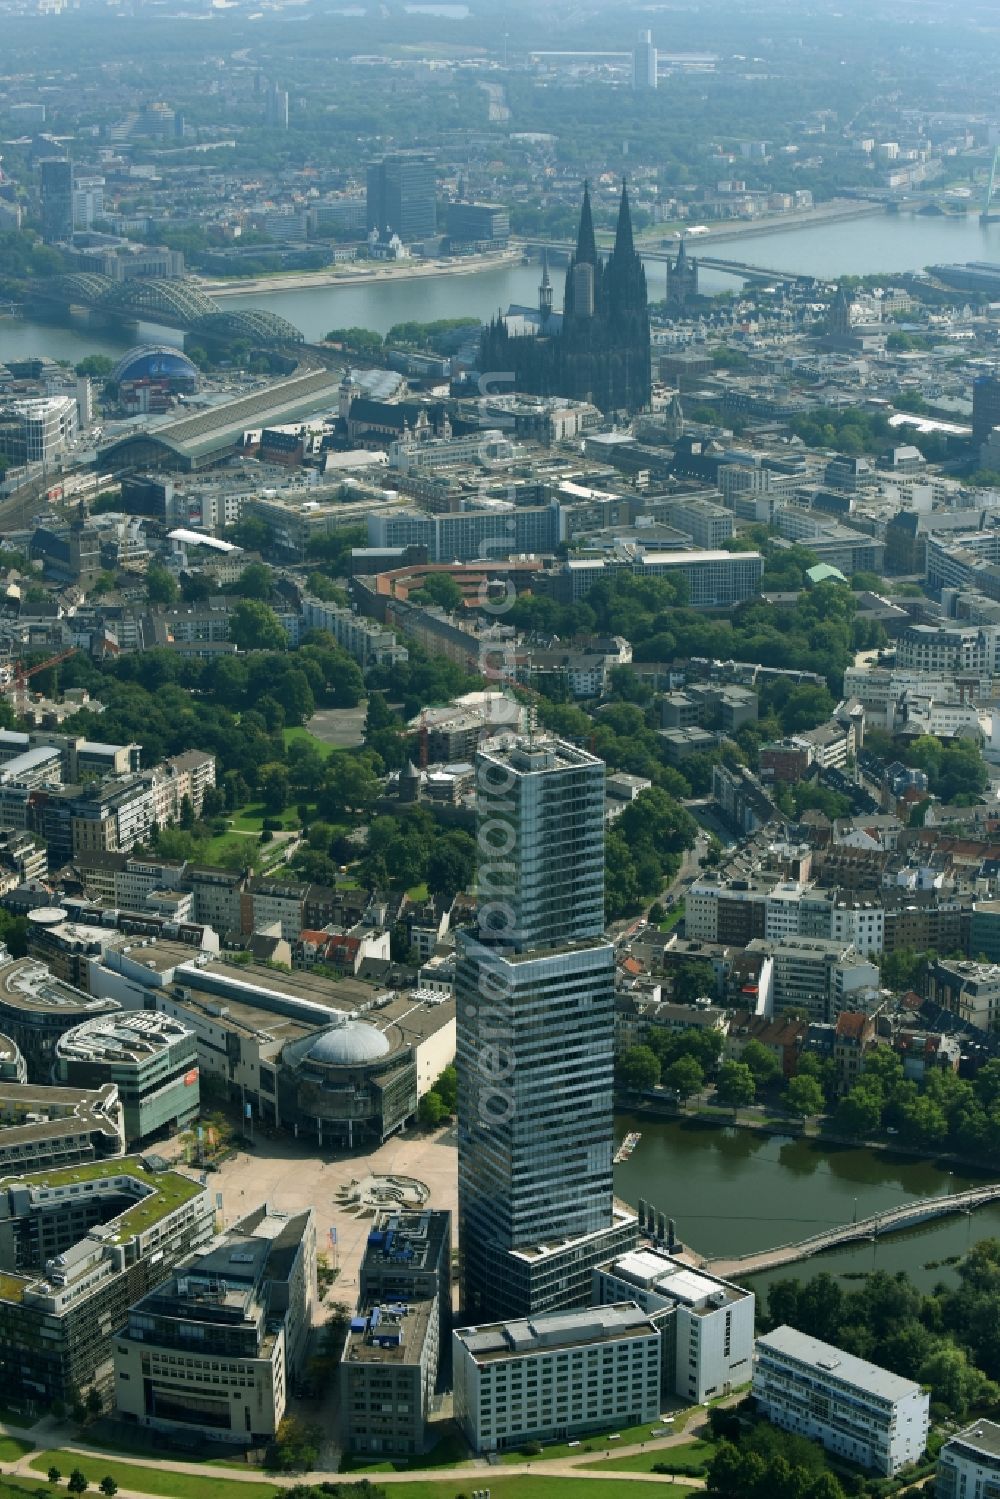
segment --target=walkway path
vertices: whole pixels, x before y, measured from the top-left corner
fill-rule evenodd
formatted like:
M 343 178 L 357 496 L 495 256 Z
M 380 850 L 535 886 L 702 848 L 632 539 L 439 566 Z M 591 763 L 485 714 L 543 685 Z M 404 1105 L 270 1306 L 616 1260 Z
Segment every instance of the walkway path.
M 456 1481 L 456 1493 L 464 1481 L 480 1488 L 509 1477 L 541 1474 L 584 1481 L 609 1478 L 650 1483 L 672 1484 L 671 1475 L 617 1470 L 603 1465 L 602 1461 L 640 1455 L 648 1450 L 666 1454 L 670 1448 L 688 1444 L 700 1434 L 707 1423 L 643 1442 L 623 1443 L 604 1454 L 582 1451 L 564 1457 L 494 1465 L 481 1461 L 450 1467 L 428 1468 L 400 1472 L 335 1474 L 328 1470 L 292 1475 L 271 1475 L 255 1469 L 224 1468 L 162 1457 L 145 1459 L 78 1445 L 73 1426 L 54 1417 L 45 1417 L 27 1432 L 17 1428 L 2 1428 L 10 1435 L 34 1441 L 37 1447 L 3 1469 L 7 1473 L 38 1481 L 43 1476 L 30 1465 L 47 1448 L 97 1462 L 106 1460 L 119 1483 L 118 1494 L 126 1499 L 149 1499 L 147 1491 L 129 1489 L 124 1481 L 128 1467 L 148 1468 L 218 1481 L 273 1485 L 276 1491 L 300 1484 L 316 1484 L 336 1478 L 342 1482 L 370 1478 L 375 1485 Z M 704 1480 L 684 1475 L 678 1480 L 686 1488 L 702 1488 Z

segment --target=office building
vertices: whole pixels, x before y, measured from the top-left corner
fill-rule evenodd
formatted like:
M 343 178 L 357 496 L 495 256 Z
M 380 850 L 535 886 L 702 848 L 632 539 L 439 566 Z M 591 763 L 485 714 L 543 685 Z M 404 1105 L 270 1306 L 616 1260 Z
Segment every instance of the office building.
M 988 625 L 976 626 L 949 624 L 940 626 L 910 625 L 900 633 L 896 649 L 896 670 L 924 674 L 929 677 L 954 677 L 958 675 L 988 677 L 1000 672 L 1000 627 Z
M 448 204 L 446 215 L 446 229 L 453 250 L 462 246 L 483 246 L 491 248 L 505 248 L 510 235 L 510 219 L 508 210 L 499 204 L 461 202 Z
M 940 1449 L 934 1481 L 935 1499 L 1000 1499 L 1000 1424 L 981 1418 L 951 1437 Z
M 115 1000 L 96 998 L 53 976 L 48 967 L 31 957 L 0 965 L 0 1028 L 19 1047 L 27 1066 L 28 1076 L 35 1081 L 48 1083 L 58 1038 L 67 1031 L 89 1019 L 116 1011 L 118 1006 Z
M 65 450 L 79 430 L 79 412 L 75 396 L 49 396 L 24 399 L 0 404 L 0 454 L 16 466 L 39 462 L 49 463 Z
M 150 1171 L 136 1156 L 107 1161 L 85 1163 L 57 1173 L 37 1172 L 0 1181 L 0 1381 L 8 1403 L 46 1407 L 56 1398 L 67 1404 L 94 1386 L 105 1394 L 113 1383 L 114 1329 L 125 1326 L 132 1304 L 167 1277 L 178 1262 L 212 1236 L 215 1193 L 176 1171 Z
M 74 171 L 72 162 L 66 158 L 44 158 L 40 164 L 42 237 L 48 243 L 72 240 L 74 228 Z
M 265 96 L 265 120 L 267 125 L 272 128 L 282 130 L 287 130 L 289 122 L 289 96 L 287 90 L 282 89 L 275 83 L 269 87 Z
M 676 1259 L 659 1247 L 646 1244 L 594 1272 L 594 1299 L 603 1304 L 631 1300 L 652 1317 L 662 1336 L 663 1398 L 676 1397 L 692 1404 L 702 1404 L 728 1394 L 746 1384 L 751 1377 L 754 1340 L 755 1294 Z
M 73 189 L 73 216 L 74 230 L 88 230 L 104 217 L 104 196 L 105 178 L 101 176 L 75 177 Z
M 613 950 L 604 937 L 604 765 L 600 760 L 556 738 L 511 738 L 479 748 L 476 778 L 480 848 L 479 901 L 475 929 L 459 932 L 456 978 L 459 1147 L 459 1202 L 464 1312 L 480 1320 L 513 1317 L 589 1303 L 591 1269 L 636 1242 L 636 1223 L 612 1204 Z
M 1000 425 L 1000 376 L 996 373 L 988 373 L 976 378 L 973 383 L 972 442 L 977 447 L 987 443 L 994 427 Z
M 880 979 L 878 967 L 866 958 L 851 944 L 819 937 L 787 935 L 777 940 L 753 939 L 747 950 L 771 958 L 773 964 L 772 991 L 765 1004 L 768 1014 L 794 1008 L 802 1010 L 810 1021 L 833 1025 L 842 1010 L 865 1011 L 878 1003 Z
M 367 229 L 393 232 L 407 245 L 434 237 L 436 233 L 436 173 L 434 156 L 421 150 L 392 152 L 367 167 Z
M 369 1456 L 407 1456 L 422 1453 L 425 1443 L 427 1422 L 440 1359 L 438 1299 L 434 1297 L 368 1304 L 352 1319 L 340 1366 L 341 1439 L 347 1452 Z
M 757 1339 L 751 1392 L 759 1412 L 781 1428 L 821 1443 L 831 1453 L 872 1472 L 891 1478 L 908 1464 L 920 1461 L 927 1446 L 930 1395 L 916 1383 L 787 1326 L 782 1326 Z
M 0 1176 L 65 1167 L 124 1153 L 124 1139 L 118 1090 L 112 1082 L 94 1089 L 63 1088 L 4 1079 L 0 1081 Z
M 172 1133 L 190 1123 L 198 1113 L 200 1095 L 196 1037 L 193 1030 L 169 1016 L 153 1012 L 136 1011 L 91 1019 L 63 1034 L 56 1042 L 53 1072 L 60 1083 L 93 1089 L 109 1082 L 116 1084 L 123 1109 L 126 1144 L 130 1150 L 158 1135 Z
M 361 1304 L 386 1303 L 412 1299 L 437 1300 L 440 1323 L 439 1348 L 444 1351 L 451 1324 L 451 1213 L 444 1210 L 409 1211 L 393 1209 L 378 1214 L 369 1235 L 361 1266 L 359 1283 Z
M 120 1418 L 144 1427 L 251 1445 L 272 1441 L 283 1416 L 290 1391 L 304 1369 L 316 1291 L 316 1234 L 312 1208 L 297 1214 L 278 1213 L 265 1206 L 254 1211 L 200 1253 L 179 1263 L 171 1275 L 131 1307 L 126 1326 L 110 1340 L 114 1353 L 115 1397 Z
M 651 1318 L 631 1301 L 578 1311 L 559 1312 L 456 1330 L 453 1336 L 454 1416 L 475 1452 L 501 1451 L 531 1441 L 573 1438 L 592 1431 L 656 1420 L 660 1410 L 660 1335 Z
M 927 990 L 928 998 L 958 1017 L 966 1024 L 992 1035 L 1000 1021 L 1000 968 L 997 964 L 939 958 L 935 960 L 929 969 L 927 977 Z
M 415 545 L 427 546 L 428 561 L 446 563 L 480 561 L 485 555 L 498 560 L 513 554 L 554 552 L 559 540 L 560 511 L 556 503 L 536 506 L 504 506 L 439 514 L 403 509 L 368 516 L 368 544 L 373 548 L 394 548 Z
M 637 42 L 633 52 L 633 69 L 632 82 L 634 90 L 655 90 L 658 85 L 658 51 L 652 40 L 652 32 L 647 29 L 639 32 Z

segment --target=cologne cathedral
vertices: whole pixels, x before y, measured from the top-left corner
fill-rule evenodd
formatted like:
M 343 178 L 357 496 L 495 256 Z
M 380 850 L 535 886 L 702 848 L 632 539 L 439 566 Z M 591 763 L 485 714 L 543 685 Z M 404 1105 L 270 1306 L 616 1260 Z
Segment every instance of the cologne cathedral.
M 514 373 L 517 391 L 546 396 L 554 395 L 593 402 L 604 414 L 634 413 L 649 406 L 651 390 L 650 333 L 645 272 L 634 245 L 627 187 L 623 184 L 614 248 L 606 262 L 597 252 L 589 192 L 585 187 L 576 249 L 567 268 L 562 314 L 554 312 L 547 263 L 539 291 L 539 308 L 512 308 L 484 329 L 481 342 L 480 370 Z

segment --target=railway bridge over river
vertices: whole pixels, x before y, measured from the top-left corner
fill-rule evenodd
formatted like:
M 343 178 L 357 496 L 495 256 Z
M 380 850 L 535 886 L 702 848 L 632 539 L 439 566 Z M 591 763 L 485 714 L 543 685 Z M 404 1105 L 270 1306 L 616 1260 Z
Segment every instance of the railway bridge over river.
M 859 1241 L 869 1241 L 953 1214 L 970 1213 L 976 1208 L 1000 1199 L 1000 1183 L 951 1194 L 915 1200 L 856 1221 L 826 1230 L 802 1240 L 737 1257 L 701 1261 L 706 1269 L 720 1276 L 745 1276 L 796 1262 L 832 1248 Z

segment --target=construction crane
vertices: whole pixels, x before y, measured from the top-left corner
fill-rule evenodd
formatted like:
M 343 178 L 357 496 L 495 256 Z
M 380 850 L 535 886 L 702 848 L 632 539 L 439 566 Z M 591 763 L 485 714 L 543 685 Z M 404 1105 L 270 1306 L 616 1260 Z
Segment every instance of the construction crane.
M 991 170 L 986 192 L 983 209 L 980 215 L 980 225 L 986 225 L 993 222 L 1000 221 L 1000 213 L 992 213 L 991 209 L 998 172 L 1000 168 L 1000 144 L 995 151 Z
M 27 696 L 27 685 L 29 680 L 44 671 L 61 663 L 76 654 L 77 648 L 72 647 L 26 669 L 23 660 L 15 662 L 12 679 L 2 687 L 0 691 L 11 693 L 16 703 L 25 703 Z

